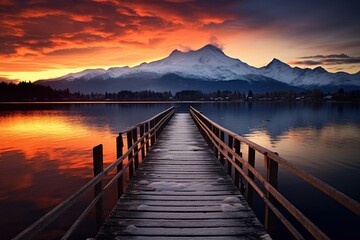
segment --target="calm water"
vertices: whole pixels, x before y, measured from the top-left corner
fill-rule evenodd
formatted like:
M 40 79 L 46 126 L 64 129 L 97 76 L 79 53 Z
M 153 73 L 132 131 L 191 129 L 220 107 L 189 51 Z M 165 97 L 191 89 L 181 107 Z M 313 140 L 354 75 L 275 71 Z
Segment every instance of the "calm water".
M 174 104 L 169 103 L 143 104 L 89 103 L 59 104 L 0 104 L 0 239 L 11 238 L 79 188 L 92 177 L 92 147 L 100 143 L 104 145 L 104 161 L 107 166 L 115 160 L 115 138 L 119 132 L 131 125 L 144 120 Z M 301 103 L 292 104 L 270 103 L 194 103 L 193 105 L 214 121 L 278 153 L 300 168 L 339 189 L 360 202 L 360 106 L 355 104 L 336 104 L 326 103 L 317 105 Z M 360 225 L 360 220 L 324 196 L 280 168 L 279 177 L 279 187 L 281 192 L 290 199 L 316 223 L 332 237 L 339 239 L 347 237 L 360 239 L 360 235 L 354 229 Z M 84 202 L 90 197 L 86 196 L 65 217 L 58 220 L 40 238 L 56 238 L 63 230 L 61 226 L 66 226 L 76 215 Z M 91 215 L 74 237 L 90 237 L 94 235 L 95 224 Z M 260 201 L 256 199 L 256 211 L 261 219 L 263 212 Z M 256 162 L 258 170 L 262 171 L 263 161 L 260 157 Z M 109 207 L 116 199 L 109 194 L 107 202 Z M 175 104 L 178 109 L 186 109 L 189 104 Z

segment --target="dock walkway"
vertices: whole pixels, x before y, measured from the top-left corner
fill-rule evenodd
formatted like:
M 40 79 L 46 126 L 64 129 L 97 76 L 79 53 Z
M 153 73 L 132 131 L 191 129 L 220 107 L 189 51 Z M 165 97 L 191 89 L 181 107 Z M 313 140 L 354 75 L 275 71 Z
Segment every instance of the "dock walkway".
M 156 144 L 148 154 L 125 192 L 96 236 L 97 240 L 108 239 L 212 239 L 270 239 L 262 226 L 222 166 L 209 149 L 205 141 L 199 132 L 189 114 L 177 113 L 167 126 Z

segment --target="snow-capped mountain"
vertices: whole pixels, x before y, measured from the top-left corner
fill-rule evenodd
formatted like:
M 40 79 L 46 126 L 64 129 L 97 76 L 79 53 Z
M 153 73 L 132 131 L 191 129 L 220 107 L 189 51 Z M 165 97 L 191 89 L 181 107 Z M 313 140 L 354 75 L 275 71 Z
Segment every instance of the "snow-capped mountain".
M 320 88 L 330 90 L 335 90 L 341 87 L 352 89 L 360 89 L 360 72 L 356 74 L 350 74 L 342 72 L 334 73 L 330 73 L 320 67 L 312 69 L 308 68 L 304 69 L 297 67 L 292 67 L 281 61 L 275 58 L 266 66 L 259 68 L 253 67 L 239 60 L 227 56 L 217 47 L 211 45 L 207 45 L 202 48 L 194 51 L 183 52 L 175 50 L 166 58 L 156 61 L 148 63 L 143 63 L 134 67 L 115 67 L 107 69 L 89 69 L 77 73 L 73 73 L 57 78 L 37 81 L 36 84 L 47 85 L 56 88 L 66 88 L 77 91 L 100 91 L 135 90 L 183 90 L 187 89 L 212 90 L 222 89 L 247 91 L 244 89 L 233 89 L 236 88 L 250 88 L 256 86 L 260 88 L 255 90 L 265 92 L 270 90 L 292 88 L 303 89 Z
M 238 59 L 231 58 L 227 56 L 219 49 L 211 45 L 207 45 L 197 51 L 182 52 L 175 49 L 168 57 L 158 61 L 142 64 L 133 69 L 134 72 L 149 72 L 162 75 L 170 73 L 176 74 L 182 77 L 206 79 L 207 80 L 233 80 L 238 78 L 243 75 L 256 73 L 256 68 L 252 67 L 247 64 L 242 62 Z
M 98 76 L 100 76 L 106 73 L 107 71 L 103 69 L 99 68 L 97 69 L 87 69 L 80 72 L 75 73 L 71 73 L 58 78 L 48 80 L 65 80 L 70 81 L 81 78 L 86 79 L 88 80 Z
M 272 78 L 281 81 L 290 85 L 307 88 L 316 86 L 320 87 L 328 85 L 336 86 L 347 85 L 351 85 L 360 86 L 360 78 L 354 74 L 350 74 L 342 72 L 334 73 L 328 73 L 325 69 L 321 67 L 317 67 L 313 69 L 308 68 L 304 69 L 297 67 L 293 68 L 286 64 L 275 58 L 266 66 L 259 69 L 258 74 Z

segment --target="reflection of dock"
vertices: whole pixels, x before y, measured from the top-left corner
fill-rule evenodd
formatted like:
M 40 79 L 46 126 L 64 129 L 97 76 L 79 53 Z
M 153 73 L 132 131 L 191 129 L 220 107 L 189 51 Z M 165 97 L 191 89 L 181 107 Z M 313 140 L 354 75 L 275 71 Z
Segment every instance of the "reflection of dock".
M 175 115 L 144 162 L 139 168 L 128 189 L 122 196 L 98 234 L 96 239 L 111 239 L 117 237 L 121 239 L 125 236 L 146 236 L 152 239 L 167 239 L 171 237 L 218 237 L 215 239 L 222 239 L 226 236 L 243 236 L 258 238 L 266 233 L 264 229 L 221 165 L 206 146 L 206 143 L 197 130 L 189 114 L 181 113 Z
M 95 195 L 92 201 L 64 235 L 63 239 L 67 239 L 72 234 L 94 207 L 95 209 L 98 232 L 95 239 L 271 239 L 267 232 L 276 235 L 281 223 L 295 239 L 305 239 L 311 235 L 316 239 L 329 239 L 323 232 L 278 191 L 278 172 L 280 166 L 282 171 L 288 171 L 325 194 L 357 215 L 360 216 L 360 204 L 316 178 L 301 171 L 277 154 L 242 137 L 214 123 L 194 108 L 190 108 L 190 113 L 175 113 L 172 107 L 148 120 L 127 129 L 117 137 L 117 160 L 105 169 L 103 169 L 102 144 L 93 148 L 94 178 L 75 193 L 17 236 L 15 239 L 28 239 L 33 237 L 72 206 L 86 192 L 95 190 Z M 106 221 L 104 214 L 104 193 L 113 183 L 117 183 L 117 193 L 119 200 Z M 264 228 L 251 209 L 254 205 L 254 196 L 264 201 Z M 259 156 L 265 163 L 265 177 L 256 168 L 255 163 Z M 127 191 L 123 190 L 124 171 L 129 173 L 130 183 Z M 109 182 L 103 179 L 116 169 L 116 174 Z

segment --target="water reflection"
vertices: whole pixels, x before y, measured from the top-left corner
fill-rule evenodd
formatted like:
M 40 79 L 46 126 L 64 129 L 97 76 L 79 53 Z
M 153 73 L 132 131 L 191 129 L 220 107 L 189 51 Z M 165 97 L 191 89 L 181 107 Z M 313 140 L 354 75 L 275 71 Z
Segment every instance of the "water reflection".
M 130 106 L 126 104 L 51 104 L 37 105 L 28 105 L 0 106 L 0 130 L 1 134 L 0 143 L 0 211 L 2 212 L 0 220 L 0 229 L 2 233 L 2 239 L 9 239 L 40 217 L 78 189 L 90 179 L 93 173 L 92 164 L 92 147 L 101 143 L 104 147 L 104 164 L 108 165 L 115 160 L 115 139 L 119 132 L 131 125 L 144 120 L 168 107 L 168 104 L 147 104 L 143 105 L 135 104 Z M 59 229 L 53 230 L 59 234 Z
M 212 119 L 226 127 L 273 151 L 277 152 L 299 168 L 313 175 L 338 189 L 360 202 L 360 117 L 359 104 L 310 104 L 300 103 L 296 104 L 276 103 L 243 103 L 233 104 L 224 104 L 223 110 L 219 104 L 196 106 L 203 112 Z M 360 224 L 360 219 L 306 183 L 284 169 L 280 167 L 279 172 L 279 189 L 281 193 L 333 239 L 356 239 L 360 237 L 356 227 Z M 258 197 L 255 202 L 255 211 L 260 218 L 264 216 L 262 200 Z M 259 155 L 256 158 L 256 168 L 264 177 L 265 173 L 263 157 Z M 280 230 L 277 239 L 287 239 L 291 238 Z M 247 149 L 242 147 L 243 157 L 247 160 Z M 341 219 L 341 221 L 334 221 L 334 219 Z
M 324 103 L 320 104 L 298 103 L 280 103 L 275 102 L 253 103 L 241 102 L 243 103 L 219 103 L 194 105 L 201 111 L 210 118 L 221 125 L 226 126 L 236 133 L 243 134 L 247 134 L 256 130 L 263 130 L 267 131 L 272 139 L 276 139 L 292 128 L 298 128 L 309 127 L 313 129 L 319 129 L 328 124 L 337 123 L 337 124 L 352 123 L 356 124 L 360 123 L 360 109 L 358 104 L 336 104 Z
M 115 160 L 115 138 L 120 131 L 136 123 L 144 120 L 169 107 L 171 103 L 157 104 L 93 104 L 89 103 L 57 104 L 50 104 L 0 105 L 0 208 L 1 214 L 0 223 L 1 239 L 8 239 L 37 219 L 58 203 L 74 192 L 92 177 L 92 147 L 100 143 L 104 144 L 104 161 L 106 166 Z M 358 104 L 331 104 L 281 103 L 180 103 L 174 106 L 182 111 L 188 111 L 188 106 L 193 105 L 214 121 L 247 138 L 278 153 L 302 169 L 329 183 L 347 194 L 360 201 L 360 120 L 360 109 Z M 312 195 L 313 193 L 280 170 L 280 187 L 286 196 L 298 203 L 302 209 L 311 211 L 314 204 L 298 195 L 298 191 Z M 263 164 L 262 159 L 257 159 L 257 167 L 262 172 Z M 316 214 L 313 218 L 320 218 L 320 222 L 332 225 Z M 86 227 L 87 231 L 81 238 L 93 236 Z M 54 234 L 59 234 L 58 229 L 53 229 Z M 243 149 L 244 159 L 248 152 Z

